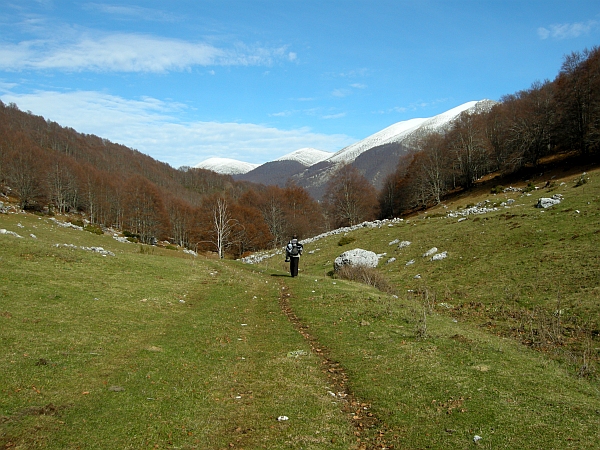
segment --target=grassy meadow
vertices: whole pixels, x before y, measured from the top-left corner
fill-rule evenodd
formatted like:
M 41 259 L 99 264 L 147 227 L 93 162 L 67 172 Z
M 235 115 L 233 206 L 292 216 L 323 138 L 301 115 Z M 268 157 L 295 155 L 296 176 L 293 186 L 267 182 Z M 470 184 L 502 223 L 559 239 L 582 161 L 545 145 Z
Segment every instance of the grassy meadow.
M 371 448 L 426 449 L 502 448 L 597 449 L 600 424 L 600 170 L 581 172 L 546 174 L 530 181 L 540 188 L 527 195 L 516 192 L 491 194 L 489 189 L 473 192 L 391 226 L 358 229 L 344 236 L 352 243 L 340 246 L 341 234 L 306 244 L 298 278 L 289 278 L 281 254 L 256 265 L 191 256 L 178 251 L 118 242 L 110 236 L 61 227 L 47 217 L 23 214 L 0 214 L 0 227 L 23 237 L 0 233 L 0 448 L 9 449 L 222 449 L 231 448 L 362 449 Z M 352 247 L 383 253 L 377 272 L 392 285 L 392 294 L 332 276 L 333 259 Z M 485 214 L 451 218 L 446 214 L 484 201 L 498 209 Z M 538 198 L 561 194 L 563 202 L 546 210 L 534 208 Z M 434 246 L 448 256 L 434 262 L 421 256 Z M 115 256 L 55 244 L 105 248 Z M 409 246 L 388 245 L 395 240 L 412 242 Z M 508 209 L 500 204 L 514 199 Z

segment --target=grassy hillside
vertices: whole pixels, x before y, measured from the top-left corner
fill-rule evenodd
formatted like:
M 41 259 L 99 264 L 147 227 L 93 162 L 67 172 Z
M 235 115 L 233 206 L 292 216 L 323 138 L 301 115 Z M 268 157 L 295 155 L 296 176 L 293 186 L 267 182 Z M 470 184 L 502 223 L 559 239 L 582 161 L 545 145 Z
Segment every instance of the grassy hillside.
M 306 244 L 299 278 L 289 278 L 280 255 L 256 265 L 196 258 L 177 251 L 117 242 L 110 236 L 61 227 L 47 217 L 19 214 L 0 214 L 0 227 L 21 235 L 0 234 L 0 448 L 207 448 L 469 448 L 596 448 L 600 419 L 600 384 L 598 380 L 600 296 L 600 172 L 590 171 L 581 179 L 581 173 L 555 173 L 530 181 L 541 188 L 527 194 L 479 192 L 395 225 L 360 229 L 346 235 L 352 243 L 339 247 L 340 234 Z M 385 254 L 377 270 L 394 286 L 395 294 L 331 277 L 333 260 L 344 250 L 358 247 Z M 489 199 L 488 208 L 511 199 L 515 202 L 484 214 L 449 218 L 446 214 Z M 562 194 L 562 203 L 545 210 L 533 208 L 538 198 Z M 434 262 L 421 256 L 433 246 L 448 256 Z M 79 247 L 100 246 L 114 254 L 106 256 Z M 400 250 L 394 240 L 412 242 Z

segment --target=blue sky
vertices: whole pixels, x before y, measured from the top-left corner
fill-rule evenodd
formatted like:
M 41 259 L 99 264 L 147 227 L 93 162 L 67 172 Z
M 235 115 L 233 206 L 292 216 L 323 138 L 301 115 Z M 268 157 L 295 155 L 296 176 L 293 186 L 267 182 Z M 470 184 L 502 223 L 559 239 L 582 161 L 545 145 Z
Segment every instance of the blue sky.
M 530 87 L 535 80 L 554 79 L 566 54 L 600 44 L 600 2 L 579 0 L 253 0 L 117 1 L 3 0 L 0 6 L 0 100 L 82 132 L 92 134 L 132 147 L 175 167 L 196 164 L 210 157 L 225 157 L 261 164 L 306 146 L 334 152 L 401 120 L 435 115 L 471 100 L 494 99 Z

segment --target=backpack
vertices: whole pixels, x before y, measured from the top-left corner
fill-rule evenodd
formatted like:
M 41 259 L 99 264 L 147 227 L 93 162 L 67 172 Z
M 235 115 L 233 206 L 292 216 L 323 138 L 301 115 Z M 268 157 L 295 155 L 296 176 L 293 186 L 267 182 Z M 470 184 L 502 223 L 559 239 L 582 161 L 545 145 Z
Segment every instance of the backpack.
M 291 248 L 289 250 L 289 254 L 292 256 L 298 256 L 300 252 L 300 248 L 297 240 L 296 239 L 292 239 L 294 240 L 290 241 Z

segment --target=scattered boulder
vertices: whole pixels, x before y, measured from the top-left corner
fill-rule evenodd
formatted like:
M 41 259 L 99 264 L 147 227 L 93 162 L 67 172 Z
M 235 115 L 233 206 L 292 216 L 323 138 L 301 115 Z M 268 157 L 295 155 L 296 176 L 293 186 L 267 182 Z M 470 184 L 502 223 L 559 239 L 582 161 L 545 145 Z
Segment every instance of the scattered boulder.
M 360 266 L 372 268 L 378 267 L 379 258 L 377 254 L 371 251 L 357 248 L 357 249 L 350 250 L 343 253 L 334 260 L 334 270 L 337 271 L 342 267 L 347 265 L 354 266 Z
M 401 249 L 409 246 L 412 243 L 409 241 L 403 241 L 399 243 L 398 248 L 399 249 Z
M 422 255 L 423 258 L 426 258 L 431 256 L 437 253 L 438 249 L 437 247 L 433 247 Z
M 15 232 L 4 229 L 0 229 L 0 234 L 4 234 L 13 236 L 18 238 L 22 238 L 22 236 L 21 236 L 16 233 Z
M 432 256 L 433 257 L 429 260 L 432 261 L 436 261 L 441 260 L 447 258 L 447 253 L 445 250 L 444 252 L 438 253 Z
M 538 199 L 538 203 L 536 204 L 536 208 L 548 208 L 555 205 L 559 204 L 562 200 L 562 198 L 563 198 L 561 194 L 556 194 L 549 198 L 542 198 Z

